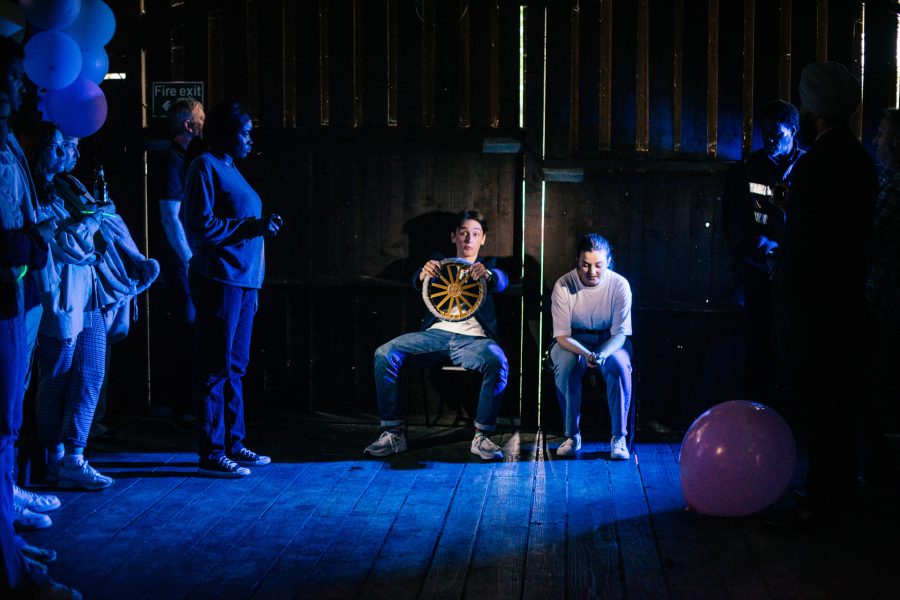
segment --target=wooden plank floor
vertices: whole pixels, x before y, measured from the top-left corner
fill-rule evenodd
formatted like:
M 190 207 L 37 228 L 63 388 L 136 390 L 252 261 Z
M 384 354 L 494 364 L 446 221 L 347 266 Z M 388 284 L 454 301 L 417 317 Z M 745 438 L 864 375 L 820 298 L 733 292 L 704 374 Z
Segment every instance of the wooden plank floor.
M 30 543 L 58 550 L 50 575 L 79 589 L 88 598 L 424 598 L 530 599 L 605 598 L 896 598 L 900 580 L 900 535 L 897 491 L 868 499 L 867 510 L 852 528 L 804 531 L 766 527 L 755 518 L 715 519 L 686 511 L 679 484 L 676 441 L 648 441 L 638 444 L 636 461 L 610 462 L 605 436 L 588 434 L 578 459 L 558 460 L 551 451 L 561 440 L 532 432 L 507 432 L 497 437 L 508 453 L 504 462 L 483 462 L 468 453 L 470 433 L 465 429 L 410 428 L 410 452 L 383 460 L 363 459 L 361 451 L 376 431 L 372 426 L 291 420 L 250 424 L 248 446 L 271 453 L 276 462 L 239 481 L 197 477 L 191 439 L 160 420 L 144 418 L 121 422 L 113 439 L 94 443 L 89 452 L 92 464 L 117 479 L 115 487 L 99 492 L 58 492 L 64 506 L 52 514 L 53 528 L 24 535 Z

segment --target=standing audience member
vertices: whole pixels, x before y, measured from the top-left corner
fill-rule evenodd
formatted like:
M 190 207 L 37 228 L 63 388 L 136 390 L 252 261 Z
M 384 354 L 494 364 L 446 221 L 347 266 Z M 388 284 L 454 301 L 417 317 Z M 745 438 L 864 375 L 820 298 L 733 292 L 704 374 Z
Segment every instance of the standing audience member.
M 95 237 L 103 241 L 97 248 L 99 259 L 95 266 L 97 303 L 104 317 L 107 347 L 105 352 L 104 375 L 91 429 L 91 436 L 103 435 L 107 428 L 98 422 L 105 415 L 111 347 L 127 336 L 136 310 L 135 297 L 149 287 L 159 274 L 159 264 L 153 259 L 147 259 L 139 250 L 121 216 L 117 214 L 115 205 L 110 199 L 96 199 L 81 181 L 72 174 L 80 155 L 78 150 L 79 138 L 70 136 L 63 136 L 65 153 L 63 171 L 54 177 L 55 190 L 69 209 L 83 215 L 101 213 L 100 227 Z
M 870 396 L 872 404 L 866 411 L 867 419 L 866 436 L 867 464 L 866 479 L 877 479 L 882 475 L 889 476 L 890 461 L 885 442 L 885 434 L 898 431 L 898 400 L 900 396 L 900 379 L 897 368 L 900 363 L 900 109 L 887 109 L 884 114 L 875 137 L 878 161 L 883 167 L 868 248 L 867 273 L 867 306 L 869 339 L 868 348 L 871 357 L 873 390 Z
M 864 401 L 864 385 L 855 380 L 841 386 L 829 373 L 838 370 L 857 378 L 864 367 L 861 361 L 865 313 L 865 272 L 866 244 L 877 186 L 877 175 L 873 162 L 848 125 L 860 102 L 860 85 L 844 66 L 833 62 L 809 64 L 800 74 L 801 134 L 814 144 L 795 166 L 790 197 L 787 206 L 787 224 L 782 253 L 775 275 L 778 297 L 785 307 L 785 357 L 791 374 L 798 410 L 800 442 L 807 447 L 809 463 L 804 504 L 795 513 L 798 518 L 829 517 L 853 508 L 858 472 L 856 424 L 857 412 Z
M 790 185 L 793 168 L 804 153 L 794 139 L 799 131 L 799 113 L 793 105 L 780 99 L 764 104 L 759 113 L 758 119 L 763 140 L 763 148 L 756 150 L 729 172 L 723 202 L 723 214 L 726 239 L 735 256 L 738 279 L 747 316 L 748 345 L 747 376 L 748 386 L 754 399 L 767 403 L 771 403 L 775 371 L 775 342 L 770 271 L 782 243 L 785 225 L 784 200 Z
M 5 146 L 3 151 L 6 161 L 4 179 L 13 191 L 17 205 L 26 223 L 35 223 L 34 201 L 36 192 L 24 153 L 8 121 L 3 138 Z M 22 62 L 23 56 L 21 48 L 11 40 L 5 37 L 0 39 L 0 68 L 2 91 L 11 115 L 15 115 L 22 107 L 24 91 L 24 71 Z M 38 494 L 25 490 L 14 484 L 13 490 L 15 506 L 15 526 L 20 529 L 46 528 L 52 524 L 51 518 L 43 513 L 58 509 L 61 503 L 55 495 Z M 24 309 L 25 334 L 26 338 L 25 373 L 20 406 L 30 383 L 32 368 L 32 358 L 42 313 L 42 307 L 37 293 L 39 269 L 32 268 L 24 276 L 24 284 L 29 292 Z
M 184 185 L 188 147 L 199 140 L 206 119 L 202 103 L 190 98 L 182 98 L 175 101 L 167 111 L 166 119 L 172 139 L 166 158 L 166 166 L 159 204 L 165 237 L 160 258 L 167 301 L 178 333 L 173 336 L 173 364 L 178 366 L 171 375 L 171 399 L 174 419 L 177 425 L 186 430 L 193 430 L 197 427 L 192 407 L 191 382 L 191 362 L 196 338 L 194 305 L 190 293 L 188 278 L 188 265 L 192 254 L 185 234 L 183 209 Z
M 81 598 L 79 593 L 50 579 L 43 564 L 56 558 L 54 552 L 27 545 L 15 532 L 13 526 L 15 515 L 13 469 L 16 438 L 22 422 L 22 402 L 28 355 L 25 319 L 26 306 L 36 301 L 37 291 L 28 271 L 44 268 L 48 258 L 48 242 L 53 234 L 55 223 L 52 219 L 35 225 L 25 219 L 21 207 L 23 181 L 18 174 L 17 160 L 9 147 L 9 135 L 12 104 L 5 89 L 0 91 L 0 563 L 0 592 L 4 597 L 23 596 Z M 5 58 L 7 42 L 4 37 L 0 42 L 0 62 Z
M 268 465 L 272 460 L 243 446 L 245 431 L 242 380 L 248 366 L 253 319 L 258 305 L 258 292 L 264 281 L 264 237 L 276 236 L 283 222 L 277 214 L 262 217 L 262 201 L 238 170 L 234 161 L 246 158 L 250 151 L 252 122 L 246 110 L 236 102 L 224 102 L 210 112 L 206 125 L 206 139 L 209 150 L 192 161 L 187 173 L 184 210 L 186 230 L 192 253 L 189 265 L 191 294 L 196 305 L 197 343 L 194 358 L 194 393 L 199 439 L 199 472 L 217 477 L 242 477 L 251 473 L 247 466 Z
M 37 415 L 38 433 L 48 447 L 48 480 L 55 480 L 60 488 L 96 490 L 112 486 L 113 478 L 102 475 L 85 461 L 84 452 L 103 379 L 106 347 L 106 330 L 97 292 L 97 265 L 101 259 L 95 244 L 103 240 L 97 234 L 105 214 L 100 210 L 84 215 L 60 196 L 53 178 L 64 170 L 66 153 L 62 134 L 54 123 L 38 123 L 28 146 L 29 160 L 38 189 L 38 213 L 58 220 L 59 227 L 50 245 L 51 252 L 47 267 L 41 272 L 41 298 L 45 310 L 40 326 L 37 354 L 40 371 L 37 395 Z
M 553 344 L 550 353 L 553 365 L 557 396 L 563 414 L 566 440 L 555 450 L 558 456 L 572 455 L 581 449 L 580 425 L 583 375 L 588 368 L 599 370 L 606 384 L 608 406 L 611 419 L 611 459 L 628 460 L 630 456 L 627 440 L 629 432 L 628 416 L 631 403 L 632 381 L 631 307 L 632 295 L 628 280 L 611 270 L 611 250 L 608 240 L 597 234 L 588 234 L 581 238 L 576 247 L 576 268 L 559 278 L 552 289 Z
M 375 384 L 382 431 L 377 440 L 365 448 L 364 454 L 381 457 L 408 450 L 403 428 L 398 378 L 401 368 L 434 366 L 448 360 L 454 364 L 483 374 L 474 426 L 476 430 L 469 451 L 485 460 L 503 458 L 501 448 L 488 437 L 495 429 L 508 377 L 508 362 L 500 343 L 493 295 L 506 289 L 508 282 L 506 274 L 496 267 L 496 259 L 482 257 L 479 253 L 486 240 L 487 222 L 479 211 L 469 210 L 458 214 L 449 238 L 456 248 L 456 257 L 469 262 L 468 275 L 471 281 L 486 280 L 488 292 L 474 316 L 460 321 L 441 321 L 432 313 L 426 313 L 420 331 L 404 334 L 378 347 L 374 357 Z M 426 278 L 440 278 L 442 255 L 436 254 L 413 276 L 413 288 L 422 289 Z M 460 315 L 459 307 L 450 309 Z

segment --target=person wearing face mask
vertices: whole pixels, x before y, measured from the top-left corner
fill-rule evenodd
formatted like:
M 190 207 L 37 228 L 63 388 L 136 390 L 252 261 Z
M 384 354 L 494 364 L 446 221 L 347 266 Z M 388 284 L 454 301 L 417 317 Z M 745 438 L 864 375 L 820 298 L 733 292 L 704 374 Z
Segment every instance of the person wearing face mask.
M 234 162 L 247 158 L 251 148 L 252 121 L 245 108 L 235 101 L 220 103 L 210 111 L 205 127 L 208 150 L 193 160 L 187 170 L 184 203 L 185 230 L 192 254 L 189 263 L 190 290 L 196 307 L 197 340 L 193 368 L 193 390 L 198 428 L 199 473 L 215 477 L 238 478 L 251 474 L 248 466 L 261 466 L 271 463 L 270 457 L 258 454 L 243 445 L 245 432 L 242 379 L 249 361 L 252 326 L 258 303 L 258 292 L 264 281 L 264 237 L 276 237 L 282 225 L 282 218 L 274 213 L 263 218 L 261 198 L 243 177 Z
M 608 406 L 611 419 L 611 459 L 627 461 L 630 457 L 628 446 L 629 425 L 628 419 L 632 396 L 632 329 L 631 318 L 632 296 L 630 285 L 626 279 L 612 270 L 611 246 L 600 234 L 592 233 L 581 237 L 576 248 L 576 267 L 557 280 L 551 293 L 554 344 L 550 350 L 558 399 L 563 416 L 566 440 L 555 450 L 558 457 L 578 453 L 582 445 L 580 426 L 582 391 L 582 379 L 587 369 L 598 369 L 606 384 Z
M 753 399 L 771 404 L 774 380 L 775 348 L 772 295 L 769 273 L 780 250 L 785 228 L 785 205 L 794 167 L 804 153 L 795 139 L 799 130 L 799 111 L 791 104 L 780 99 L 764 104 L 758 116 L 764 146 L 750 153 L 745 160 L 735 165 L 729 172 L 723 197 L 723 217 L 726 240 L 735 257 L 737 276 L 740 287 L 739 301 L 746 309 L 748 340 L 746 374 L 749 391 Z

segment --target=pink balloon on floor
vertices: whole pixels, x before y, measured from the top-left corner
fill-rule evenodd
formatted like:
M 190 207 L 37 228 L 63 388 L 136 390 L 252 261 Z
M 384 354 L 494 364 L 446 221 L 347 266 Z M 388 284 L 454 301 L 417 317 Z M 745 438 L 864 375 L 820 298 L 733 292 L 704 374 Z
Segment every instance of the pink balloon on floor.
M 782 417 L 770 407 L 754 402 L 735 400 L 716 405 L 697 418 L 688 430 L 681 447 L 680 458 L 681 487 L 686 501 L 696 512 L 716 516 L 742 516 L 755 513 L 771 505 L 786 489 L 793 475 L 796 462 L 796 446 L 790 429 Z

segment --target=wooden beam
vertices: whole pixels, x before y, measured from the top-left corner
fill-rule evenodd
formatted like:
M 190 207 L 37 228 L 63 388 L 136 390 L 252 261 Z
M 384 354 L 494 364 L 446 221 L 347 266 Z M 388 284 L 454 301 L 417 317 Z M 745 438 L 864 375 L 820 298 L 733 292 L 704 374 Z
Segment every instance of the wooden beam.
M 471 124 L 471 79 L 470 24 L 468 0 L 459 0 L 458 7 L 460 16 L 458 20 L 459 29 L 458 36 L 459 69 L 458 78 L 458 126 L 462 128 L 469 128 Z
M 779 98 L 787 102 L 791 101 L 791 26 L 792 0 L 781 0 L 779 9 L 780 23 L 779 50 Z
M 422 88 L 421 92 L 422 102 L 421 112 L 422 118 L 422 127 L 432 127 L 434 122 L 435 86 L 435 74 L 436 0 L 422 0 L 421 3 L 417 3 L 417 7 L 421 7 L 422 12 L 420 16 L 422 21 L 422 54 L 421 58 L 422 72 Z
M 865 2 L 861 1 L 855 1 L 854 12 L 851 73 L 855 76 L 862 86 L 864 73 L 863 68 L 863 56 L 866 12 L 865 9 Z M 863 122 L 863 109 L 864 99 L 861 88 L 861 100 L 859 108 L 855 115 L 851 119 L 851 126 L 857 138 L 861 138 Z
M 673 119 L 673 152 L 675 156 L 680 155 L 682 147 L 681 139 L 682 133 L 682 116 L 683 76 L 683 67 L 684 15 L 683 0 L 674 0 L 673 13 Z
M 755 0 L 744 0 L 743 60 L 743 69 L 742 136 L 742 156 L 746 157 L 752 151 L 753 135 L 753 116 L 755 49 Z
M 283 126 L 287 128 L 297 127 L 296 96 L 296 47 L 295 24 L 295 3 L 291 0 L 282 0 L 282 55 L 283 65 L 282 69 L 283 85 Z
M 609 151 L 611 147 L 611 103 L 612 55 L 612 28 L 613 0 L 600 0 L 600 15 L 599 28 L 600 42 L 599 75 L 599 148 L 602 151 Z
M 708 61 L 707 84 L 707 156 L 714 159 L 717 155 L 718 127 L 718 97 L 719 77 L 718 73 L 719 61 L 719 0 L 709 0 L 708 5 Z
M 320 111 L 320 125 L 325 126 L 330 125 L 331 112 L 330 111 L 330 82 L 329 59 L 329 38 L 328 34 L 329 26 L 329 0 L 319 0 L 318 24 L 319 32 L 319 89 L 320 99 L 319 103 Z
M 579 139 L 580 117 L 579 111 L 580 97 L 580 0 L 575 0 L 571 10 L 571 19 L 570 26 L 571 30 L 570 63 L 570 97 L 569 152 L 573 156 L 577 153 L 580 143 Z
M 387 74 L 387 126 L 396 127 L 398 123 L 397 111 L 398 105 L 398 0 L 387 0 L 387 63 L 388 67 Z
M 365 53 L 364 46 L 364 28 L 359 21 L 364 18 L 362 0 L 353 0 L 352 7 L 352 80 L 353 112 L 352 125 L 355 129 L 363 124 L 363 86 L 362 79 L 367 75 L 359 72 L 365 68 L 361 63 Z
M 489 127 L 496 128 L 500 126 L 500 13 L 500 2 L 491 2 L 490 7 L 491 39 L 490 64 L 490 72 Z
M 638 0 L 637 13 L 637 28 L 636 35 L 637 39 L 636 58 L 636 110 L 635 149 L 638 154 L 647 154 L 649 150 L 649 19 L 649 0 Z
M 828 61 L 828 0 L 818 0 L 817 5 L 816 54 L 816 60 L 820 62 Z

